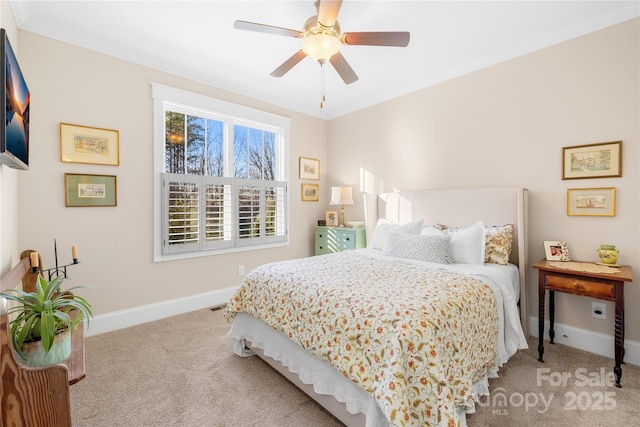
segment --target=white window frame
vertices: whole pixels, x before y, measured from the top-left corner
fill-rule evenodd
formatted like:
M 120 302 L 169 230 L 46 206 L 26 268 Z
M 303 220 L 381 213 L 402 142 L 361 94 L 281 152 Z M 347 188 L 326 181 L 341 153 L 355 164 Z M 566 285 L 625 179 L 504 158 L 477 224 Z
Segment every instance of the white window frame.
M 289 191 L 285 193 L 286 215 L 286 235 L 284 239 L 263 239 L 257 244 L 248 244 L 244 242 L 229 247 L 224 245 L 212 245 L 196 251 L 182 253 L 178 250 L 174 253 L 163 254 L 163 240 L 165 223 L 162 219 L 165 215 L 162 196 L 163 186 L 163 176 L 165 172 L 165 135 L 164 131 L 165 119 L 165 107 L 166 103 L 192 107 L 194 111 L 198 110 L 218 113 L 249 125 L 253 122 L 262 125 L 269 125 L 282 130 L 282 143 L 277 160 L 277 167 L 283 174 L 283 182 L 289 187 L 288 149 L 291 119 L 286 117 L 223 101 L 217 99 L 151 82 L 154 108 L 154 261 L 158 262 L 197 257 L 282 246 L 289 245 Z M 238 216 L 234 216 L 235 220 L 236 225 Z

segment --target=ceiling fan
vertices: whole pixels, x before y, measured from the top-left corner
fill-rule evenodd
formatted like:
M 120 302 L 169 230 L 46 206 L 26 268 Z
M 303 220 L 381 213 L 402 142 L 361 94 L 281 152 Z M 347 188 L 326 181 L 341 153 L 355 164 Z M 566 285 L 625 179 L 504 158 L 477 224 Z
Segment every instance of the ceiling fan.
M 302 39 L 301 49 L 283 63 L 269 75 L 276 77 L 281 77 L 308 55 L 322 66 L 328 61 L 334 67 L 344 82 L 349 85 L 359 79 L 340 51 L 341 44 L 352 45 L 385 46 L 407 47 L 410 37 L 409 32 L 346 32 L 342 33 L 337 18 L 343 0 L 319 0 L 315 2 L 317 14 L 306 20 L 303 31 L 238 20 L 234 24 L 234 28 L 244 30 L 260 32 Z

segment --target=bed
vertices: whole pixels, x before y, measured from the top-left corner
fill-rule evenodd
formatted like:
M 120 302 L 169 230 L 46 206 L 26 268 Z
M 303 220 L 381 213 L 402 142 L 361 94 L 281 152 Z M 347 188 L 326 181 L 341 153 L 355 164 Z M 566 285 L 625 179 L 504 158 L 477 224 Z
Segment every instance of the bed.
M 348 426 L 376 426 L 464 425 L 478 397 L 489 393 L 488 382 L 518 349 L 526 348 L 526 282 L 527 190 L 522 188 L 431 190 L 387 193 L 365 198 L 365 214 L 369 237 L 368 248 L 268 264 L 250 271 L 225 309 L 225 315 L 232 324 L 228 335 L 234 339 L 234 352 L 240 356 L 258 355 Z

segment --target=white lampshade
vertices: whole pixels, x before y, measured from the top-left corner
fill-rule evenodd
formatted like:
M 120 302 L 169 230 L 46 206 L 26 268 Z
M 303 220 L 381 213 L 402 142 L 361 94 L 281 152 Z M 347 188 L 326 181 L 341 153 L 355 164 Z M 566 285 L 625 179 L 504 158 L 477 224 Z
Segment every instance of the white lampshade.
M 320 33 L 311 36 L 305 37 L 302 42 L 302 50 L 316 62 L 321 60 L 325 62 L 329 61 L 330 58 L 339 51 L 341 43 L 338 38 L 324 33 Z
M 331 187 L 331 191 L 332 189 L 330 204 L 333 205 L 353 205 L 354 203 L 352 193 L 352 187 Z

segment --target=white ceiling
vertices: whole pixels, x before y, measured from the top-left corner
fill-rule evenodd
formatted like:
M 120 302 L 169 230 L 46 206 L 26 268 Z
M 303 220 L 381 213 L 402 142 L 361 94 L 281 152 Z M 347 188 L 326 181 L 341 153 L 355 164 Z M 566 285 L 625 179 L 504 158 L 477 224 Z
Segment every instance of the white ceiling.
M 306 19 L 316 13 L 313 0 L 295 1 L 112 1 L 47 1 L 15 0 L 11 3 L 19 28 L 255 98 L 321 118 L 330 119 L 499 62 L 639 16 L 640 1 L 386 1 L 344 0 L 338 18 L 342 31 L 410 31 L 411 39 L 408 47 L 343 46 L 340 51 L 360 78 L 356 83 L 345 85 L 331 66 L 325 68 L 325 106 L 320 110 L 321 78 L 320 66 L 307 57 L 281 78 L 269 77 L 270 73 L 300 48 L 300 39 L 233 29 L 234 20 L 242 20 L 301 30 Z

